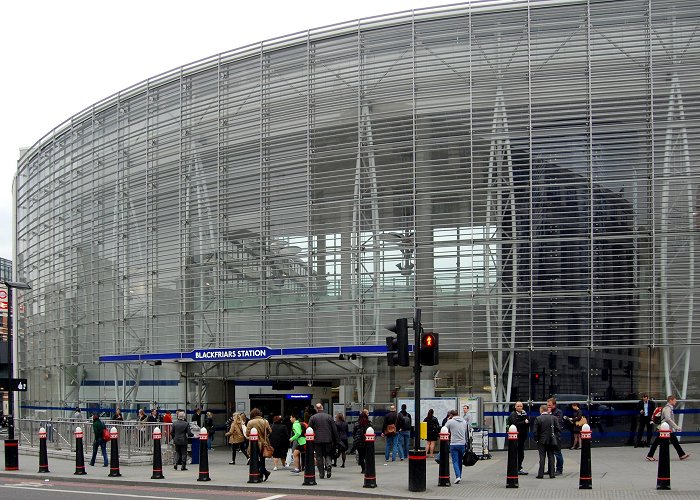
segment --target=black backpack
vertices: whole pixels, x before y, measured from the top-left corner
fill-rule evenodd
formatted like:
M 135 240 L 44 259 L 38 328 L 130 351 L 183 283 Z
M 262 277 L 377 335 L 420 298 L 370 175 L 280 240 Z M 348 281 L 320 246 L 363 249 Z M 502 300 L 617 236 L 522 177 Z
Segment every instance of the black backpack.
M 433 433 L 438 433 L 440 432 L 440 428 L 439 423 L 436 417 L 433 417 L 428 423 L 428 427 L 430 432 Z

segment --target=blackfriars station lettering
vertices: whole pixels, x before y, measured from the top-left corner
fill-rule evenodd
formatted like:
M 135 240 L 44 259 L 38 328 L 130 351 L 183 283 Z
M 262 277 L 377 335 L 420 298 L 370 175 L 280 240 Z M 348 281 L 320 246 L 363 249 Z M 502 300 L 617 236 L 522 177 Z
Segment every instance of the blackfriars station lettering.
M 237 360 L 253 360 L 266 359 L 275 354 L 272 350 L 266 347 L 257 347 L 253 348 L 227 349 L 195 350 L 190 354 L 195 361 L 214 361 Z

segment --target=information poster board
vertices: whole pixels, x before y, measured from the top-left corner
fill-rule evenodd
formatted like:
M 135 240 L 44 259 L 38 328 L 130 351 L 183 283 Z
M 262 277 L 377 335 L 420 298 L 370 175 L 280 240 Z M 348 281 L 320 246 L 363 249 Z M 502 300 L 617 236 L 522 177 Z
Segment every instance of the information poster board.
M 337 414 L 340 413 L 344 416 L 343 417 L 347 419 L 346 410 L 345 404 L 341 403 L 333 403 L 333 410 L 332 415 L 334 419 Z
M 482 397 L 460 397 L 458 409 L 459 415 L 462 415 L 462 409 L 464 405 L 469 405 L 469 413 L 471 416 L 472 427 L 484 427 L 483 412 Z
M 397 411 L 400 411 L 402 405 L 406 404 L 407 409 L 405 410 L 412 416 L 414 428 L 417 422 L 422 422 L 426 417 L 429 409 L 434 409 L 434 415 L 440 424 L 450 410 L 457 409 L 457 398 L 451 397 L 453 398 L 421 398 L 420 408 L 421 414 L 419 418 L 417 418 L 414 410 L 414 399 L 412 398 L 399 399 L 398 402 Z

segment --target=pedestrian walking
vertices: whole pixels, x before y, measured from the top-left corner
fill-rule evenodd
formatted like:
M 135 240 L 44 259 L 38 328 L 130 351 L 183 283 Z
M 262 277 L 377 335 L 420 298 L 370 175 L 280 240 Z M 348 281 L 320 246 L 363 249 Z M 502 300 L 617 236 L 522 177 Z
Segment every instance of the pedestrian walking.
M 341 468 L 345 468 L 346 456 L 346 452 L 348 449 L 348 425 L 343 414 L 339 412 L 336 415 L 335 422 L 338 432 L 340 446 L 339 449 L 340 456 L 334 456 L 333 462 L 333 466 L 336 467 L 337 465 L 337 459 L 341 457 Z
M 285 468 L 287 467 L 286 458 L 289 445 L 290 434 L 280 415 L 274 416 L 270 438 L 270 443 L 274 450 L 272 455 L 273 461 L 273 471 L 278 470 L 278 466 Z
M 294 414 L 290 415 L 290 420 L 292 424 L 292 434 L 289 441 L 290 441 L 292 449 L 292 454 L 293 468 L 291 472 L 294 474 L 299 474 L 303 465 L 301 461 L 302 456 L 305 452 L 306 441 L 304 429 L 306 428 L 307 424 L 303 424 Z
M 248 453 L 252 454 L 252 446 L 258 446 L 258 472 L 264 476 L 264 481 L 268 480 L 270 473 L 266 468 L 265 463 L 265 458 L 263 454 L 263 450 L 271 445 L 269 439 L 271 432 L 271 427 L 267 420 L 262 417 L 262 412 L 257 408 L 251 409 L 250 418 L 246 426 L 246 436 L 250 435 L 250 432 L 254 427 L 257 431 L 258 438 L 257 441 L 250 441 Z
M 103 466 L 108 467 L 109 463 L 106 448 L 106 441 L 103 435 L 106 428 L 105 424 L 100 419 L 98 413 L 93 413 L 92 418 L 92 425 L 94 437 L 92 456 L 90 463 L 94 467 L 98 448 L 101 449 L 104 462 Z
M 325 412 L 322 403 L 317 403 L 315 409 L 316 413 L 309 418 L 309 425 L 314 431 L 315 435 L 314 444 L 315 456 L 320 478 L 330 478 L 332 474 L 332 468 L 331 464 L 333 447 L 339 440 L 338 430 L 333 419 L 329 414 Z M 312 457 L 307 457 L 308 461 Z
M 458 414 L 457 410 L 452 409 L 448 413 L 448 420 L 445 425 L 450 433 L 450 456 L 455 474 L 455 484 L 461 483 L 462 471 L 462 458 L 464 455 L 467 447 L 469 431 L 465 420 Z
M 674 408 L 677 403 L 677 398 L 673 395 L 669 395 L 667 398 L 667 403 L 663 408 L 661 414 L 661 419 L 659 423 L 659 427 L 664 422 L 668 424 L 671 430 L 670 441 L 679 457 L 680 460 L 685 460 L 689 458 L 690 454 L 685 452 L 681 446 L 677 438 L 676 433 L 681 431 L 681 427 L 675 422 L 674 415 Z M 649 461 L 657 461 L 654 457 L 655 451 L 659 444 L 659 437 L 658 434 L 652 443 L 646 458 Z
M 368 414 L 364 410 L 359 415 L 358 420 L 353 429 L 353 444 L 350 453 L 357 452 L 358 456 L 358 464 L 361 469 L 361 473 L 365 474 L 365 461 L 366 455 L 365 438 L 365 434 L 370 425 Z
M 239 449 L 248 460 L 249 456 L 245 445 L 246 437 L 246 428 L 245 417 L 243 413 L 233 412 L 228 429 L 225 435 L 228 439 L 232 454 L 231 458 L 230 465 L 235 465 L 236 461 L 236 454 Z

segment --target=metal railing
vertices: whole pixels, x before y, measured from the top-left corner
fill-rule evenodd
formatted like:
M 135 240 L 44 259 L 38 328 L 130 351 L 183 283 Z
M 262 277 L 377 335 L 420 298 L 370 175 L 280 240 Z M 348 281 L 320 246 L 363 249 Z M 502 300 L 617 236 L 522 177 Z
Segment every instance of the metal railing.
M 43 427 L 47 434 L 47 450 L 55 452 L 70 454 L 75 453 L 76 447 L 74 432 L 78 426 L 83 430 L 83 443 L 87 458 L 90 456 L 94 439 L 92 420 L 72 419 L 16 419 L 16 426 L 20 446 L 38 448 L 39 444 L 39 429 Z M 116 428 L 119 435 L 119 457 L 126 462 L 130 460 L 149 459 L 153 454 L 152 439 L 153 428 L 158 427 L 162 430 L 161 445 L 163 462 L 168 463 L 172 458 L 173 450 L 172 441 L 171 424 L 158 422 L 119 421 L 103 420 L 108 429 Z

